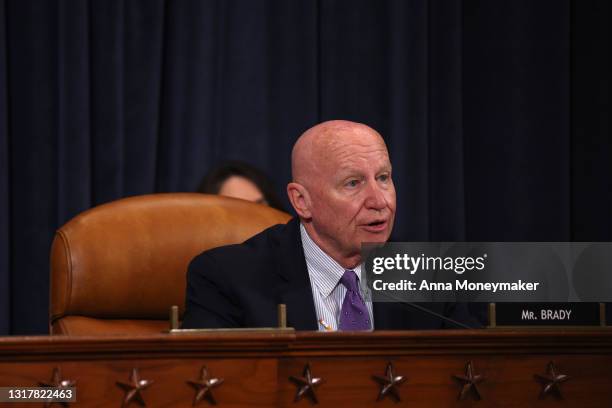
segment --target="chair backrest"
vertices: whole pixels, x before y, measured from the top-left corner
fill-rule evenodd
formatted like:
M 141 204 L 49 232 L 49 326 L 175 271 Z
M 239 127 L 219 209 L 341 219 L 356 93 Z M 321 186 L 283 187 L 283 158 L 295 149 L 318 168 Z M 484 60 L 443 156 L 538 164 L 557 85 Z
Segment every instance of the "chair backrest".
M 156 333 L 168 328 L 169 308 L 179 304 L 181 317 L 183 312 L 187 267 L 191 259 L 202 251 L 219 246 L 241 242 L 272 225 L 287 222 L 289 215 L 269 207 L 240 200 L 218 196 L 190 193 L 173 193 L 130 197 L 95 207 L 76 216 L 57 231 L 51 248 L 50 329 L 52 334 L 82 335 Z

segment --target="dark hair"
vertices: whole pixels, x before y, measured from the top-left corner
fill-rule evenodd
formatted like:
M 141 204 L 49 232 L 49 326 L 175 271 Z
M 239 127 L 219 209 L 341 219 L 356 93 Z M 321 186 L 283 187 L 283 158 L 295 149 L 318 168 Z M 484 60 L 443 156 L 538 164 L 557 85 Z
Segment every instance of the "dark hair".
M 238 176 L 246 178 L 254 184 L 261 192 L 264 198 L 267 202 L 269 206 L 282 211 L 286 211 L 282 203 L 275 192 L 274 187 L 270 180 L 262 171 L 247 163 L 238 161 L 229 161 L 222 164 L 212 169 L 205 175 L 200 184 L 197 191 L 201 193 L 212 194 L 218 194 L 224 182 L 229 178 L 233 176 Z

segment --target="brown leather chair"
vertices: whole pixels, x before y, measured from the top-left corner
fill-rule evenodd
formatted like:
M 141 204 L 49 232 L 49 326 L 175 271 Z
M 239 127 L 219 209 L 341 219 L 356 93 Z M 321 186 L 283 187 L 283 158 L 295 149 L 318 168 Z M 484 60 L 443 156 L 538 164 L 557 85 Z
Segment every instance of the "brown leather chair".
M 271 225 L 288 222 L 289 215 L 271 208 L 241 200 L 204 194 L 177 193 L 139 196 L 122 199 L 87 210 L 74 218 L 57 231 L 51 249 L 50 328 L 51 334 L 85 335 L 158 333 L 168 328 L 169 307 L 179 304 L 181 316 L 183 311 L 187 268 L 191 259 L 204 250 L 228 244 L 241 242 Z

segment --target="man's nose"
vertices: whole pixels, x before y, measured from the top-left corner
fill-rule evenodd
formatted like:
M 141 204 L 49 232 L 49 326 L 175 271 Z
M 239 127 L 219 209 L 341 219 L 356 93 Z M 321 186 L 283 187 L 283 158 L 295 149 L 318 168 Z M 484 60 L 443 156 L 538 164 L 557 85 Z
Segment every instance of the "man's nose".
M 370 183 L 367 190 L 367 196 L 365 200 L 365 204 L 366 208 L 378 210 L 383 210 L 387 205 L 387 201 L 383 189 L 376 183 Z

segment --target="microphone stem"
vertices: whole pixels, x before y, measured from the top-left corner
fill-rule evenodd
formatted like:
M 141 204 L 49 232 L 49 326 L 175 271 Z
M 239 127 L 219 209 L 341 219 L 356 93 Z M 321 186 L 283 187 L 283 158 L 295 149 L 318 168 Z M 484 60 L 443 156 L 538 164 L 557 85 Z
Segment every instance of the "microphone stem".
M 461 328 L 468 329 L 472 329 L 474 328 L 462 323 L 457 321 L 453 319 L 439 314 L 421 306 L 414 303 L 408 302 L 403 302 L 403 303 L 416 309 L 422 312 L 438 318 L 438 319 L 449 322 Z

